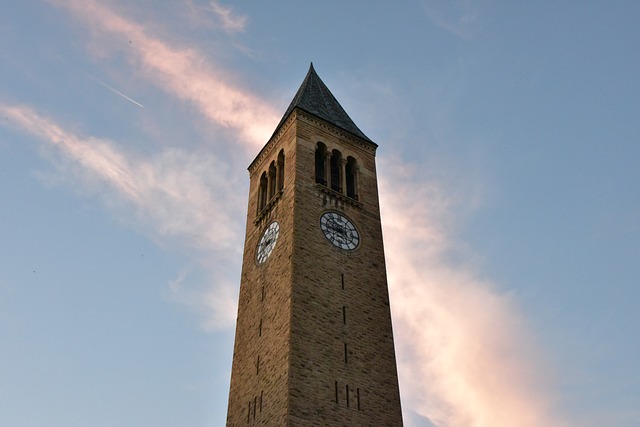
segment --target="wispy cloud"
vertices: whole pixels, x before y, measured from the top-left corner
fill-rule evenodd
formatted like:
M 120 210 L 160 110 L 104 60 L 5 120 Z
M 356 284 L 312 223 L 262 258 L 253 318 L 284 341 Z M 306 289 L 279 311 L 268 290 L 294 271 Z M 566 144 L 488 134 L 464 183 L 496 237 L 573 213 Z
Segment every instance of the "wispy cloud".
M 546 371 L 537 358 L 531 338 L 519 313 L 516 301 L 508 294 L 497 293 L 491 283 L 481 280 L 471 268 L 464 265 L 451 265 L 446 257 L 455 244 L 450 235 L 449 218 L 457 205 L 437 183 L 415 180 L 407 170 L 407 164 L 385 164 L 382 169 L 388 173 L 381 181 L 381 199 L 390 288 L 399 358 L 399 366 L 404 401 L 411 409 L 430 420 L 437 426 L 456 427 L 551 427 L 563 425 L 549 414 L 550 393 L 544 380 Z
M 197 49 L 176 47 L 150 34 L 147 28 L 117 13 L 104 2 L 89 0 L 49 0 L 54 4 L 66 8 L 96 36 L 91 48 L 97 48 L 96 55 L 103 60 L 112 49 L 115 55 L 126 55 L 137 76 L 141 76 L 171 96 L 191 103 L 207 121 L 236 134 L 232 145 L 224 138 L 215 138 L 212 143 L 222 145 L 221 150 L 207 150 L 207 154 L 189 153 L 179 149 L 168 150 L 150 159 L 141 158 L 133 153 L 122 153 L 109 141 L 92 138 L 88 141 L 74 135 L 52 137 L 51 133 L 66 133 L 58 125 L 37 116 L 32 110 L 20 110 L 26 121 L 35 121 L 43 139 L 57 144 L 65 154 L 81 164 L 76 174 L 100 177 L 112 190 L 111 197 L 127 200 L 136 207 L 137 217 L 133 220 L 134 226 L 151 228 L 146 218 L 151 217 L 153 230 L 145 229 L 152 236 L 174 236 L 196 247 L 216 251 L 221 262 L 234 254 L 239 261 L 238 247 L 229 247 L 241 243 L 242 235 L 244 198 L 229 190 L 243 186 L 235 181 L 240 175 L 229 171 L 228 155 L 240 147 L 253 155 L 265 143 L 281 116 L 270 104 L 243 87 Z M 212 271 L 203 287 L 186 278 L 172 285 L 170 294 L 173 299 L 190 306 L 203 314 L 206 329 L 222 327 L 235 318 L 234 286 L 217 271 Z M 214 1 L 210 8 L 227 32 L 243 30 L 246 20 Z
M 0 113 L 9 119 L 14 126 L 33 135 L 57 149 L 67 162 L 63 165 L 66 173 L 71 173 L 74 180 L 84 183 L 89 189 L 108 188 L 110 195 L 116 195 L 134 209 L 140 224 L 152 219 L 154 232 L 160 236 L 177 237 L 185 241 L 190 247 L 218 251 L 222 254 L 230 250 L 239 251 L 238 241 L 242 238 L 241 226 L 235 219 L 243 204 L 239 195 L 228 189 L 233 187 L 232 176 L 228 170 L 229 166 L 214 157 L 173 149 L 167 150 L 150 159 L 143 158 L 132 152 L 124 152 L 109 140 L 82 136 L 65 129 L 51 119 L 41 116 L 29 107 L 0 104 Z
M 206 118 L 219 125 L 237 132 L 243 142 L 254 149 L 264 144 L 280 117 L 273 107 L 248 91 L 230 81 L 234 80 L 213 64 L 206 61 L 206 56 L 191 48 L 177 48 L 149 35 L 142 26 L 117 14 L 102 3 L 89 0 L 50 0 L 55 4 L 65 7 L 69 10 L 94 32 L 114 36 L 108 43 L 120 45 L 119 53 L 127 55 L 133 65 L 149 80 L 168 93 L 193 104 Z
M 231 189 L 239 187 L 228 170 L 229 165 L 214 157 L 197 153 L 187 153 L 177 149 L 167 150 L 147 160 L 131 152 L 124 152 L 109 140 L 82 136 L 64 128 L 51 119 L 40 115 L 29 107 L 0 104 L 0 112 L 9 124 L 42 140 L 59 154 L 62 175 L 76 186 L 80 185 L 104 198 L 108 205 L 124 220 L 154 238 L 177 239 L 187 247 L 213 254 L 223 264 L 241 258 L 242 223 L 237 218 L 241 217 L 244 198 Z M 171 287 L 176 300 L 208 311 L 205 321 L 208 328 L 227 326 L 234 317 L 229 311 L 228 301 L 216 305 L 212 296 L 232 295 L 234 287 L 228 280 L 209 281 L 206 289 L 191 289 L 180 294 L 178 284 Z
M 230 32 L 244 31 L 247 21 L 246 17 L 235 14 L 230 7 L 226 7 L 222 5 L 216 1 L 211 1 L 209 10 L 210 10 L 214 13 L 221 23 L 224 29 Z
M 517 427 L 560 426 L 548 413 L 547 400 L 535 377 L 544 377 L 544 372 L 535 361 L 533 349 L 514 300 L 508 295 L 500 294 L 468 268 L 449 265 L 445 256 L 452 243 L 446 219 L 454 203 L 438 186 L 402 175 L 406 165 L 387 166 L 387 178 L 380 181 L 390 286 L 398 344 L 399 364 L 405 406 L 430 419 L 438 426 L 457 427 Z M 169 150 L 149 159 L 122 150 L 108 140 L 77 135 L 27 107 L 0 105 L 0 110 L 19 127 L 55 147 L 76 166 L 72 171 L 77 180 L 98 182 L 110 189 L 109 193 L 133 206 L 141 224 L 149 217 L 160 235 L 179 237 L 195 247 L 222 253 L 230 249 L 239 257 L 238 249 L 228 242 L 241 242 L 240 209 L 245 197 L 225 190 L 220 184 L 231 177 L 221 159 L 177 150 Z M 280 117 L 268 103 L 237 84 L 196 50 L 175 48 L 148 34 L 143 27 L 118 15 L 103 4 L 90 0 L 58 0 L 93 31 L 112 36 L 108 42 L 118 41 L 136 69 L 168 94 L 195 105 L 205 118 L 238 134 L 242 146 L 254 152 L 264 144 Z M 174 298 L 212 312 L 210 325 L 229 324 L 224 320 L 235 314 L 232 287 L 225 275 L 217 275 L 215 292 L 184 287 L 191 273 L 187 270 L 169 285 Z
M 246 30 L 248 19 L 246 16 L 236 13 L 231 7 L 222 5 L 220 2 L 214 0 L 206 2 L 199 0 L 183 0 L 188 13 L 189 21 L 198 26 L 204 26 L 208 28 L 220 28 L 228 34 L 240 33 Z
M 233 328 L 237 313 L 237 292 L 238 282 L 230 280 L 230 277 L 236 277 L 236 275 L 225 272 L 215 268 L 211 268 L 211 260 L 210 258 L 196 267 L 187 267 L 174 279 L 169 282 L 168 295 L 169 300 L 183 304 L 189 307 L 200 316 L 202 329 L 209 331 L 218 330 L 225 328 Z M 197 271 L 208 267 L 206 280 L 192 279 L 192 275 L 197 276 Z M 210 285 L 215 282 L 215 286 Z
M 422 0 L 422 7 L 427 17 L 436 25 L 444 30 L 464 39 L 468 39 L 472 37 L 477 29 L 478 21 L 477 14 L 473 2 L 469 0 Z

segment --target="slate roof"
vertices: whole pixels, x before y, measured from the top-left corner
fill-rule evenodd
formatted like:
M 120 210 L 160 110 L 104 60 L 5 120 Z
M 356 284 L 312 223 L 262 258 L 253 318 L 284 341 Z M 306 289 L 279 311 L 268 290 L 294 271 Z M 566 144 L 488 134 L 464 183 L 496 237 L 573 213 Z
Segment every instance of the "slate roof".
M 375 145 L 355 124 L 330 91 L 317 74 L 311 62 L 309 70 L 305 78 L 280 122 L 276 128 L 274 135 L 283 124 L 295 108 L 299 108 L 344 130 Z

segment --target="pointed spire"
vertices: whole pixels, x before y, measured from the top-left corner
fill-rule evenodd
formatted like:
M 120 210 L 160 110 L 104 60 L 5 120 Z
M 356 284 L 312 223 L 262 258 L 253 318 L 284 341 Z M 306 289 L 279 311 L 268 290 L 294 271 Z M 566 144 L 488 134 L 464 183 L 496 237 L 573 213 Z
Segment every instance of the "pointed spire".
M 369 142 L 373 143 L 355 124 L 330 91 L 317 74 L 311 62 L 308 72 L 305 78 L 280 122 L 276 128 L 276 132 L 289 116 L 295 108 L 299 108 L 344 130 L 352 134 Z

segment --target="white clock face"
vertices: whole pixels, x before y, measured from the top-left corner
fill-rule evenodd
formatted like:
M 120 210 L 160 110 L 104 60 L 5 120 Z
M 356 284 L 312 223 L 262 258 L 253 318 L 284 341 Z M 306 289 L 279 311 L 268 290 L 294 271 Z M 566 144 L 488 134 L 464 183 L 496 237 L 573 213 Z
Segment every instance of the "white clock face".
M 355 227 L 351 221 L 341 214 L 336 212 L 325 212 L 320 219 L 320 226 L 325 236 L 331 243 L 340 248 L 346 250 L 353 250 L 359 245 L 359 235 Z
M 279 224 L 276 220 L 267 227 L 262 236 L 258 244 L 256 258 L 257 264 L 263 264 L 268 258 L 272 252 L 276 244 L 279 232 Z

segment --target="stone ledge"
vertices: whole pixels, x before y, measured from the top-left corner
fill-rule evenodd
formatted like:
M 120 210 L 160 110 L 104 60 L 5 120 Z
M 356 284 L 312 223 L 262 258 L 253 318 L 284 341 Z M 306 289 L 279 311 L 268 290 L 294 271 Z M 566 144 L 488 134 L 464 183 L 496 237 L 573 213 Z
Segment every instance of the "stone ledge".
M 316 183 L 316 187 L 320 192 L 325 194 L 332 198 L 336 199 L 342 202 L 353 206 L 359 208 L 363 207 L 363 204 L 355 198 L 349 197 L 340 192 L 336 191 L 325 186 L 319 183 Z
M 276 193 L 269 201 L 263 209 L 259 213 L 254 221 L 254 225 L 258 225 L 264 218 L 266 218 L 272 209 L 277 203 L 281 197 L 283 193 L 283 189 L 279 189 Z

